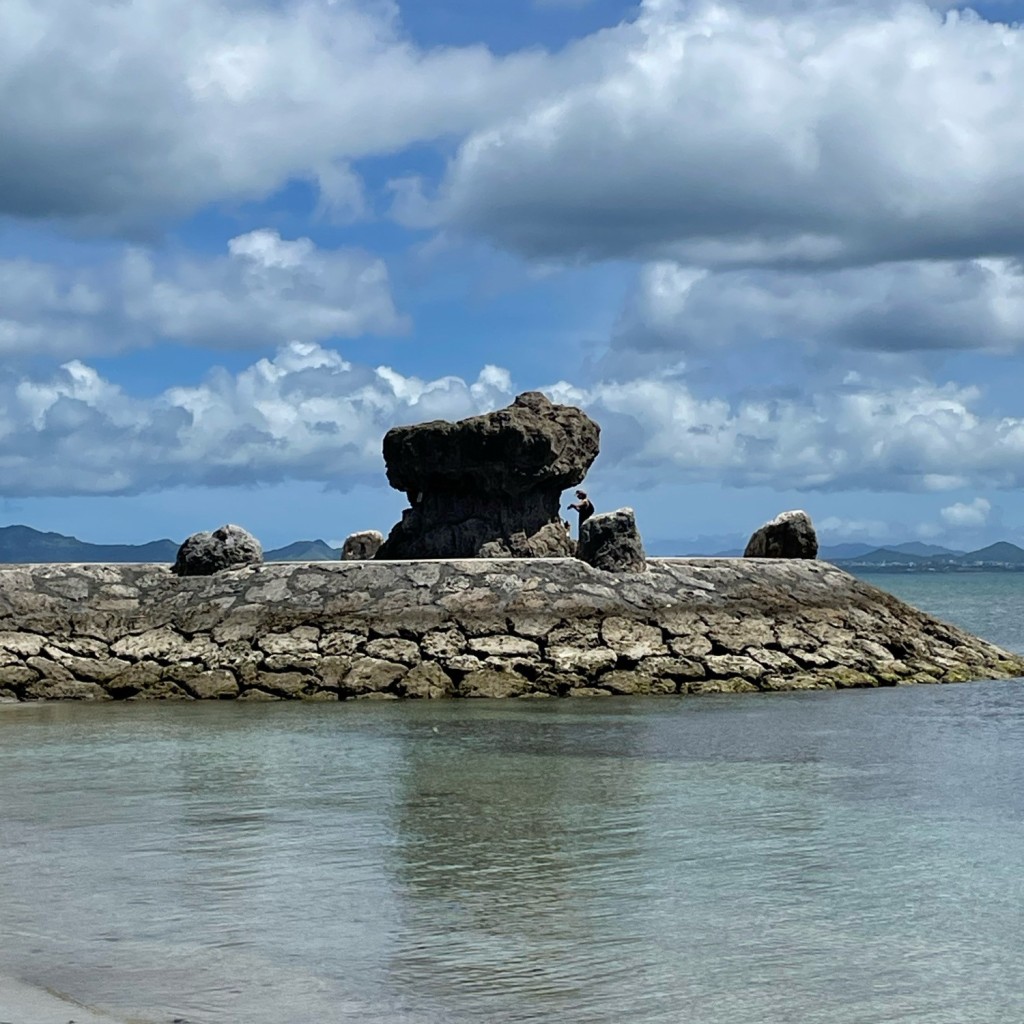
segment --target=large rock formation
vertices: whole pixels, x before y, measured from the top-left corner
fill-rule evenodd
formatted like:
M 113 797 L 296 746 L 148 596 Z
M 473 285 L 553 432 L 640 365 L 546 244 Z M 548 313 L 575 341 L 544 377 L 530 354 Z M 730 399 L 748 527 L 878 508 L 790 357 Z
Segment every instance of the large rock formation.
M 344 542 L 340 558 L 345 561 L 358 560 L 369 560 L 374 558 L 384 540 L 383 534 L 376 530 L 367 530 L 353 533 L 348 536 Z
M 421 697 L 597 696 L 611 694 L 699 694 L 885 686 L 1024 676 L 1024 659 L 934 619 L 828 563 L 816 560 L 650 559 L 645 574 L 599 572 L 578 559 L 508 560 L 270 563 L 202 577 L 176 578 L 162 565 L 0 565 L 0 700 L 112 699 L 371 700 Z
M 599 451 L 599 426 L 577 408 L 555 405 L 537 391 L 519 395 L 510 407 L 456 422 L 437 421 L 389 430 L 384 439 L 383 450 L 390 485 L 406 493 L 411 504 L 376 555 L 378 559 L 494 557 L 550 557 L 571 555 L 573 546 L 560 515 L 561 492 L 581 483 Z
M 613 572 L 645 572 L 647 568 L 646 556 L 640 535 L 636 525 L 634 511 L 630 508 L 622 508 L 613 512 L 598 514 L 587 520 L 581 525 L 577 557 L 596 568 Z
M 261 544 L 254 536 L 241 527 L 233 524 L 227 524 L 214 531 L 197 533 L 190 536 L 180 547 L 171 571 L 180 576 L 204 576 L 234 566 L 263 563 L 263 553 Z
M 784 512 L 758 529 L 751 537 L 744 552 L 744 557 L 795 558 L 813 559 L 817 557 L 818 543 L 815 530 L 807 513 L 800 509 Z

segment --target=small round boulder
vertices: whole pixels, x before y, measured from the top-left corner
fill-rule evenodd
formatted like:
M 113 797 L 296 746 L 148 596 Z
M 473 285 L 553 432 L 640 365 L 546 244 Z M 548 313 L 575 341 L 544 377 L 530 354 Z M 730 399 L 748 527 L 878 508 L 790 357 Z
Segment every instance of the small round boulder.
M 784 512 L 758 529 L 751 537 L 744 552 L 744 557 L 777 558 L 794 558 L 813 559 L 817 557 L 818 549 L 818 541 L 810 517 L 803 510 L 793 510 Z
M 179 548 L 172 572 L 180 576 L 197 576 L 210 575 L 224 569 L 250 564 L 263 563 L 263 551 L 260 542 L 251 534 L 241 527 L 233 524 L 227 524 L 212 532 L 205 531 L 191 535 Z

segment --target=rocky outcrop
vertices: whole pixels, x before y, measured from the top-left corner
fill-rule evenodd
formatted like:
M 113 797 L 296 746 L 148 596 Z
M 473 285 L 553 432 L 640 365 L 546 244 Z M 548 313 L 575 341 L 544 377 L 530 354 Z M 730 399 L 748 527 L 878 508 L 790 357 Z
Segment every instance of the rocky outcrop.
M 206 576 L 233 566 L 263 563 L 263 552 L 260 543 L 253 535 L 238 525 L 227 524 L 214 531 L 197 533 L 190 536 L 180 547 L 172 571 L 179 576 Z
M 647 570 L 646 556 L 640 535 L 636 525 L 634 511 L 630 508 L 622 508 L 613 512 L 597 514 L 584 522 L 581 527 L 577 554 L 579 558 L 595 568 L 606 571 L 639 573 Z
M 599 452 L 599 427 L 579 409 L 554 404 L 537 391 L 521 395 L 506 409 L 456 422 L 439 421 L 391 429 L 384 438 L 383 451 L 390 486 L 406 493 L 411 504 L 376 555 L 380 559 L 567 556 L 573 546 L 560 517 L 561 492 L 580 483 Z
M 347 561 L 373 559 L 384 541 L 383 535 L 378 530 L 368 530 L 353 533 L 345 539 L 341 553 L 341 559 Z
M 743 557 L 813 559 L 817 557 L 818 543 L 815 530 L 807 513 L 801 510 L 785 511 L 755 531 L 748 542 Z
M 39 565 L 0 567 L 0 699 L 181 699 L 304 700 L 728 693 L 902 685 L 1024 675 L 1024 660 L 928 616 L 827 563 L 811 560 L 650 559 L 644 575 L 605 573 L 577 560 L 274 563 L 236 568 L 205 577 L 176 578 L 160 565 Z

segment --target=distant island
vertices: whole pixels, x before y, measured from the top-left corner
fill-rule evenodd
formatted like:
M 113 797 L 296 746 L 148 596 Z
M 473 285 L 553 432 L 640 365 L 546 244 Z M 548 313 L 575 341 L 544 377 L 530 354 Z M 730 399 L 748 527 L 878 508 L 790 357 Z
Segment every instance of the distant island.
M 93 544 L 54 532 L 42 532 L 23 525 L 0 527 L 0 564 L 33 563 L 174 563 L 181 542 L 163 539 L 138 545 L 124 544 Z M 318 561 L 339 560 L 341 552 L 322 540 L 296 541 L 284 547 L 263 552 L 266 561 Z
M 963 552 L 919 542 L 911 542 L 881 547 L 869 544 L 851 543 L 821 547 L 818 557 L 850 572 L 933 572 L 1024 571 L 1024 549 L 1010 542 L 1001 541 L 975 551 Z M 55 532 L 43 532 L 24 525 L 0 526 L 0 564 L 35 563 L 174 563 L 180 543 L 167 538 L 142 544 L 94 544 Z M 320 539 L 298 541 L 264 552 L 265 561 L 332 561 L 340 559 L 341 550 Z M 648 546 L 648 555 L 708 557 L 708 552 L 687 551 L 671 542 L 655 542 Z M 715 557 L 736 557 L 742 555 L 742 548 L 714 552 Z
M 891 572 L 895 573 L 920 572 L 1024 571 L 1024 549 L 1010 542 L 1000 541 L 977 550 L 965 552 L 920 542 L 907 542 L 885 546 L 863 543 L 847 543 L 820 547 L 818 557 L 850 572 Z M 648 549 L 649 554 L 667 556 L 675 553 L 667 549 L 671 544 L 654 542 Z M 737 557 L 743 554 L 742 547 L 713 552 L 715 557 Z M 695 556 L 703 556 L 704 552 L 687 552 Z
M 848 571 L 897 572 L 959 572 L 982 571 L 1024 571 L 1024 549 L 1008 541 L 1000 541 L 971 552 L 958 552 L 941 548 L 937 551 L 923 552 L 915 548 L 932 548 L 936 546 L 910 544 L 878 548 L 837 557 L 826 553 L 819 556 Z

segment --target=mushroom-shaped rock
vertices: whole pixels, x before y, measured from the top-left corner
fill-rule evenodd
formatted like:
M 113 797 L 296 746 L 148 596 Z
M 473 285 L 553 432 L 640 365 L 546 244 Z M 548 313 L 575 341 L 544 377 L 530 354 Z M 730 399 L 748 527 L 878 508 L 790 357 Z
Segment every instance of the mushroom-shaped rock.
M 577 557 L 596 568 L 613 572 L 646 572 L 648 567 L 642 540 L 636 525 L 634 511 L 630 508 L 621 508 L 613 512 L 596 514 L 581 525 Z
M 373 559 L 384 540 L 383 534 L 376 530 L 369 530 L 351 533 L 344 542 L 341 554 L 341 560 L 369 560 Z
M 744 557 L 791 558 L 813 559 L 817 557 L 818 543 L 815 530 L 809 516 L 802 510 L 785 511 L 755 531 L 751 537 L 744 552 Z
M 227 524 L 212 532 L 201 532 L 191 535 L 179 548 L 172 572 L 180 576 L 195 576 L 210 575 L 220 570 L 236 566 L 263 563 L 263 552 L 260 542 L 251 534 L 240 526 Z
M 504 409 L 455 422 L 439 421 L 391 429 L 384 438 L 383 453 L 391 486 L 408 494 L 410 506 L 375 556 L 379 559 L 566 556 L 572 552 L 572 542 L 561 519 L 561 492 L 581 483 L 599 451 L 599 426 L 575 407 L 553 404 L 540 392 L 527 392 Z

